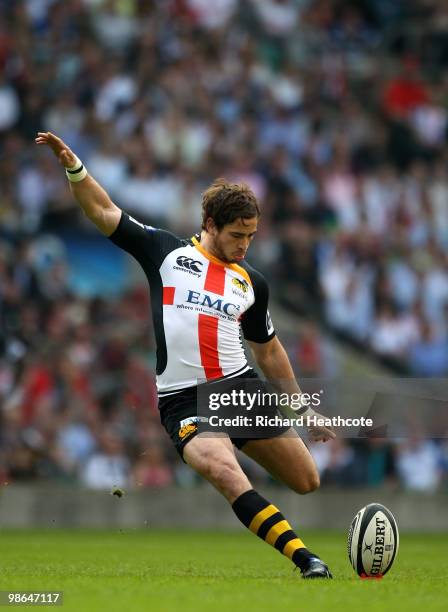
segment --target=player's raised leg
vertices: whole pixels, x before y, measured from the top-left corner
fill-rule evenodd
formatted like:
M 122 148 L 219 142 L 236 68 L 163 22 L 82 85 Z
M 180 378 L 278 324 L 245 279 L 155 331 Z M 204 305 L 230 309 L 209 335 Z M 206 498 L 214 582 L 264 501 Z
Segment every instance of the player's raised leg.
M 247 528 L 287 557 L 301 570 L 304 578 L 326 578 L 331 577 L 329 570 L 321 560 L 307 549 L 278 508 L 272 504 L 253 489 L 251 484 L 241 468 L 235 456 L 230 439 L 225 437 L 207 435 L 193 437 L 184 448 L 183 455 L 186 462 L 194 469 L 213 484 L 217 490 L 221 492 L 231 505 L 237 517 Z

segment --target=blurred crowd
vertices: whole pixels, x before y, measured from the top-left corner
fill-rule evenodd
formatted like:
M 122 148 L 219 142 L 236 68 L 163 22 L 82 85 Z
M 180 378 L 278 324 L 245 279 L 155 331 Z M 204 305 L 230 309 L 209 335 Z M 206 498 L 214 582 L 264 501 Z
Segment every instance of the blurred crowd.
M 178 462 L 160 426 L 152 372 L 154 340 L 148 321 L 147 290 L 138 287 L 113 300 L 79 297 L 69 285 L 69 263 L 57 231 L 68 228 L 83 232 L 96 232 L 74 203 L 60 168 L 50 154 L 32 145 L 36 131 L 54 131 L 70 145 L 118 205 L 140 219 L 186 236 L 198 230 L 200 193 L 217 176 L 249 184 L 259 199 L 264 216 L 250 258 L 268 276 L 278 299 L 399 371 L 416 376 L 446 376 L 448 365 L 448 4 L 443 0 L 132 0 L 0 0 L 0 483 L 40 476 L 102 488 L 114 485 L 157 486 L 195 481 L 188 469 Z M 357 445 L 342 440 L 314 451 L 326 482 L 351 485 L 389 481 L 414 489 L 435 490 L 447 475 L 447 448 L 416 437 L 402 444 L 376 443 Z M 299 375 L 323 375 L 323 347 L 312 324 L 299 339 L 293 357 Z

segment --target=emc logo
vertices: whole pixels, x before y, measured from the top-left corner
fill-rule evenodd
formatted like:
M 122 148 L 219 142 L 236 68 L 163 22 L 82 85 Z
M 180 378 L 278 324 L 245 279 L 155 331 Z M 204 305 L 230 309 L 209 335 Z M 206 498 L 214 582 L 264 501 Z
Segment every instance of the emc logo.
M 224 302 L 224 299 L 218 298 L 213 300 L 210 296 L 206 294 L 202 294 L 196 291 L 188 290 L 188 296 L 186 301 L 189 303 L 207 307 L 211 308 L 220 312 L 224 312 L 226 315 L 231 316 L 236 314 L 240 310 L 240 306 L 229 302 Z

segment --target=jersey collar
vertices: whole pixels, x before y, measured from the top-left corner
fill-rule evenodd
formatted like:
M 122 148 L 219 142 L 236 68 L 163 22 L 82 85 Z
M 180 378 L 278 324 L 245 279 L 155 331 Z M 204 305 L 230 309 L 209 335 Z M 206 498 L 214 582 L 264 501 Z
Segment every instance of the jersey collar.
M 233 270 L 244 277 L 251 286 L 252 284 L 251 279 L 247 271 L 241 266 L 237 264 L 233 263 L 227 263 L 214 256 L 207 251 L 200 243 L 199 238 L 199 234 L 195 234 L 197 235 L 192 236 L 191 240 L 196 249 L 205 257 L 212 262 L 221 266 L 229 268 Z

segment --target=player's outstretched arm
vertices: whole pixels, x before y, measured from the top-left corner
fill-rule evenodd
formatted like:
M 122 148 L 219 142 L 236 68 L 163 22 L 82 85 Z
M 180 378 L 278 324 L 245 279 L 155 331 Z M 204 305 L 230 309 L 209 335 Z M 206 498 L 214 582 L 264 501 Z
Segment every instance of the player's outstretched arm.
M 57 136 L 49 132 L 39 132 L 35 140 L 36 144 L 49 146 L 60 163 L 66 170 L 71 192 L 88 218 L 94 223 L 103 234 L 110 236 L 118 226 L 122 212 L 112 201 L 107 193 L 87 172 L 80 161 L 70 148 Z

